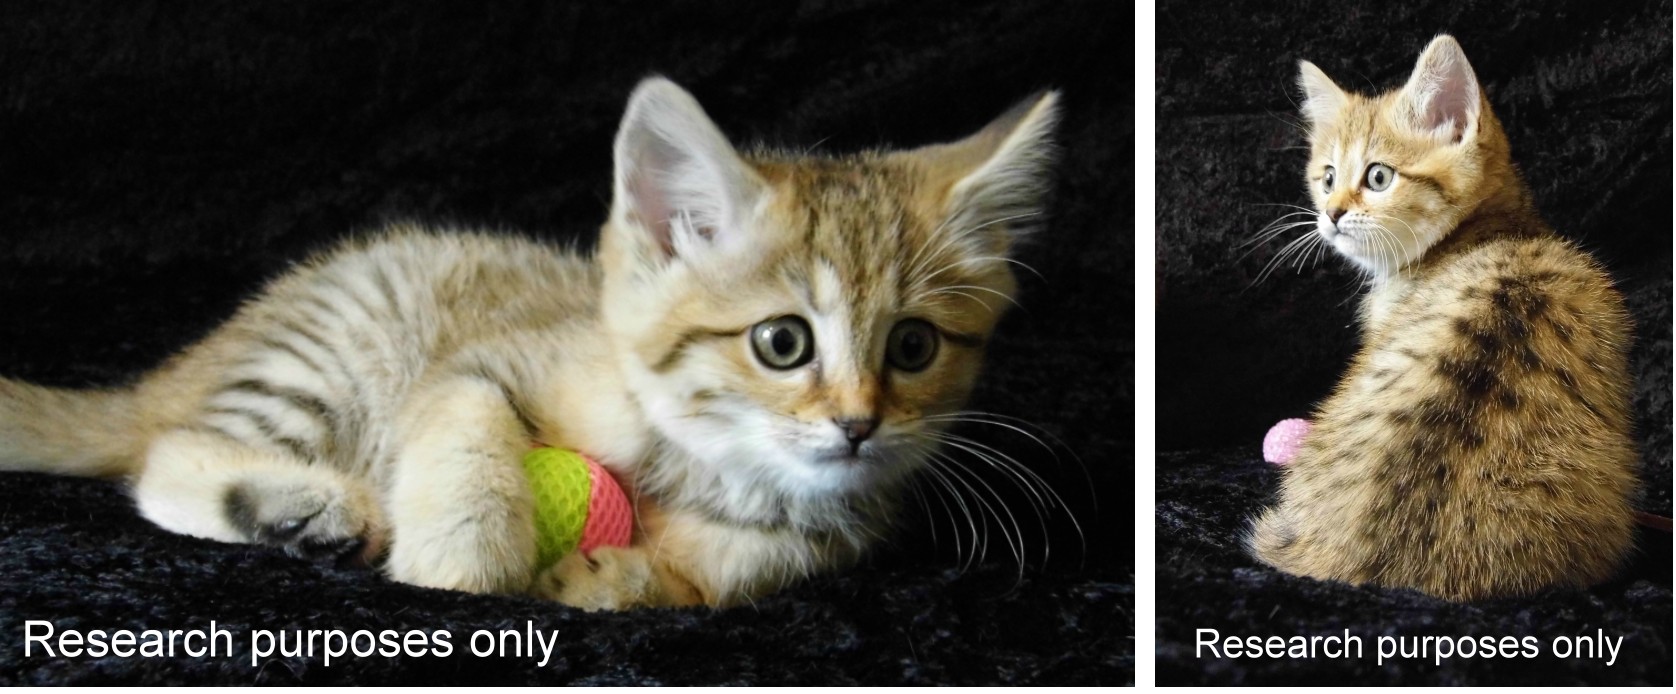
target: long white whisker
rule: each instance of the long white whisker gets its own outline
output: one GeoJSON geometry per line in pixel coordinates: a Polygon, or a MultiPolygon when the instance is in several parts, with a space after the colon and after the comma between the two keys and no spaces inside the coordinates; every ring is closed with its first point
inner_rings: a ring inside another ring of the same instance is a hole
{"type": "Polygon", "coordinates": [[[958,481],[970,491],[982,507],[987,508],[990,515],[996,519],[998,528],[1019,566],[1019,575],[1021,581],[1024,567],[1024,555],[1022,531],[1015,516],[993,487],[980,476],[973,474],[939,452],[932,452],[933,456],[943,459],[948,465],[946,469],[958,481]],[[991,504],[971,483],[972,479],[980,485],[995,499],[995,504],[991,504]],[[1013,528],[1010,532],[1006,524],[1001,523],[1003,513],[1013,528]],[[995,510],[998,505],[1001,511],[995,510]]]}
{"type": "Polygon", "coordinates": [[[1306,234],[1290,242],[1275,256],[1271,258],[1250,286],[1255,286],[1265,280],[1279,265],[1283,264],[1287,256],[1302,245],[1308,242],[1309,237],[1315,234],[1306,234]]]}

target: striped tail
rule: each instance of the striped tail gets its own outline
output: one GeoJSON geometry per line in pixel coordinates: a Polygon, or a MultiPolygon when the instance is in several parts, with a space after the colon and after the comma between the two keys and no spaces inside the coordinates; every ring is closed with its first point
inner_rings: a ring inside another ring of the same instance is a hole
{"type": "Polygon", "coordinates": [[[111,476],[124,474],[138,469],[144,444],[136,395],[128,389],[94,390],[72,390],[51,388],[0,378],[0,470],[41,472],[81,476],[111,476]]]}

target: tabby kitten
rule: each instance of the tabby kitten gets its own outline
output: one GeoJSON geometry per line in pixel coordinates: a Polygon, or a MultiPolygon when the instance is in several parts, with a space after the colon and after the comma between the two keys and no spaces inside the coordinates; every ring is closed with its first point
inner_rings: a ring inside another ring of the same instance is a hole
{"type": "Polygon", "coordinates": [[[1256,557],[1282,570],[1303,576],[1417,589],[1452,601],[1523,595],[1556,586],[1584,586],[1609,578],[1630,547],[1637,453],[1631,439],[1626,352],[1632,336],[1622,300],[1601,266],[1545,225],[1511,160],[1508,142],[1458,42],[1444,34],[1428,45],[1405,86],[1375,98],[1346,93],[1309,61],[1299,65],[1312,153],[1306,176],[1318,214],[1315,234],[1364,271],[1370,288],[1361,305],[1362,347],[1331,397],[1318,408],[1313,429],[1283,476],[1278,504],[1261,514],[1247,540],[1256,557]]]}
{"type": "Polygon", "coordinates": [[[277,546],[302,557],[385,559],[382,569],[399,582],[477,592],[528,592],[586,608],[740,603],[812,574],[853,563],[888,528],[906,479],[926,462],[947,423],[974,387],[986,339],[1016,290],[1006,255],[1040,210],[1057,110],[1055,93],[1021,105],[973,136],[951,144],[832,157],[772,151],[737,152],[688,93],[656,77],[634,90],[616,140],[614,198],[596,254],[588,256],[524,239],[397,226],[370,240],[352,242],[274,281],[221,328],[128,388],[78,393],[0,380],[0,469],[131,476],[140,513],[166,529],[198,537],[277,546]],[[576,553],[537,576],[531,493],[519,460],[533,440],[587,452],[613,471],[637,504],[633,546],[576,553]]]}

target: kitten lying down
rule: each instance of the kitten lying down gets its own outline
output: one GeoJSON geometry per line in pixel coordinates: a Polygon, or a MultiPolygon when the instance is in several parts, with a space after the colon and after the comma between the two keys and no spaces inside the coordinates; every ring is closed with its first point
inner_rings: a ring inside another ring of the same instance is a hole
{"type": "Polygon", "coordinates": [[[377,559],[395,581],[475,592],[527,592],[588,608],[738,603],[856,560],[890,525],[905,483],[927,460],[977,379],[985,341],[1015,290],[1008,252],[1037,215],[1047,180],[1057,96],[1051,92],[1016,108],[964,141],[909,150],[826,157],[775,151],[737,152],[685,90],[655,77],[635,89],[616,138],[614,198],[596,254],[589,256],[518,238],[397,227],[326,254],[274,281],[223,326],[128,388],[77,392],[0,380],[0,469],[130,477],[140,513],[170,531],[222,541],[274,545],[301,557],[377,559]],[[519,460],[533,440],[587,452],[612,470],[637,503],[633,545],[574,554],[537,576],[531,495],[519,460]]]}

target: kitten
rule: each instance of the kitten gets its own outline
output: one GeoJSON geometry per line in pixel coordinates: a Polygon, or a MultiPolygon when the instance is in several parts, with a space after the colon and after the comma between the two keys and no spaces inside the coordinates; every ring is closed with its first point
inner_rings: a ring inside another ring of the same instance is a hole
{"type": "Polygon", "coordinates": [[[614,198],[596,254],[585,256],[529,240],[397,226],[370,240],[353,241],[272,282],[220,329],[127,388],[77,393],[0,380],[0,469],[129,476],[140,513],[170,531],[223,541],[268,544],[302,557],[379,559],[395,581],[476,592],[527,592],[595,610],[654,605],[735,605],[815,573],[852,564],[890,525],[906,480],[923,466],[978,376],[985,341],[1016,290],[1007,255],[1038,213],[1049,170],[1058,96],[1051,92],[1019,106],[971,137],[951,144],[832,157],[773,151],[737,152],[688,93],[657,77],[634,90],[616,138],[614,198]],[[586,452],[611,469],[637,503],[633,546],[576,553],[536,576],[531,494],[519,460],[533,440],[586,452]]]}
{"type": "Polygon", "coordinates": [[[1610,577],[1630,547],[1637,454],[1631,436],[1626,351],[1632,336],[1623,301],[1602,267],[1543,223],[1512,161],[1507,140],[1458,42],[1444,34],[1429,43],[1405,87],[1374,98],[1346,93],[1309,61],[1299,65],[1312,154],[1306,177],[1318,214],[1314,233],[1366,273],[1369,289],[1361,305],[1362,347],[1332,396],[1319,406],[1313,429],[1283,476],[1279,503],[1259,516],[1247,542],[1257,558],[1287,572],[1324,579],[1412,588],[1453,601],[1523,595],[1556,586],[1586,586],[1610,577]]]}

